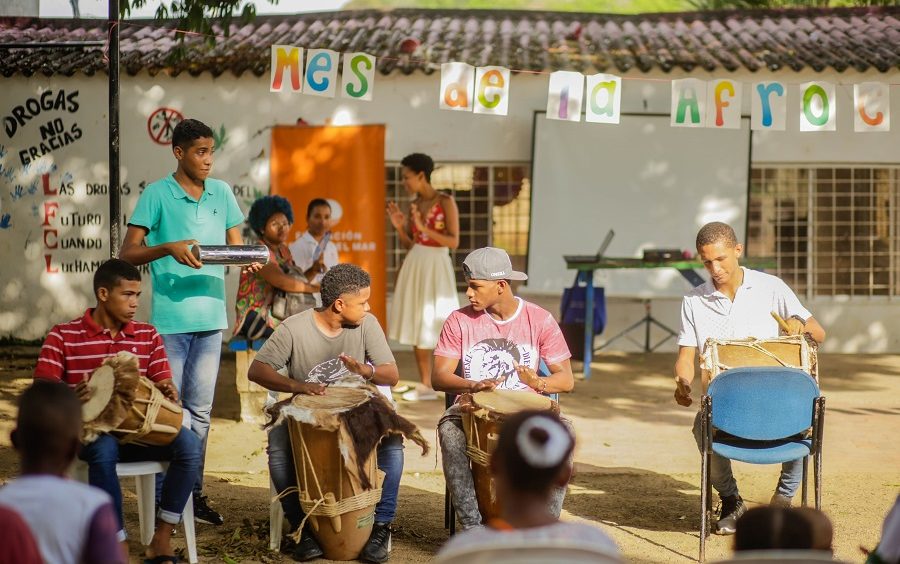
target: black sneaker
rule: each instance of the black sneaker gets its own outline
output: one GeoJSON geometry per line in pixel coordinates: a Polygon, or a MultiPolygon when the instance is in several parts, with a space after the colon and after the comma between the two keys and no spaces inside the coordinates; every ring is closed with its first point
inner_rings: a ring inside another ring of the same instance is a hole
{"type": "Polygon", "coordinates": [[[296,561],[302,562],[316,559],[324,555],[323,551],[314,536],[304,527],[300,540],[293,549],[291,556],[296,561]]]}
{"type": "Polygon", "coordinates": [[[390,523],[383,523],[375,522],[372,532],[365,546],[359,556],[359,560],[363,562],[378,564],[385,562],[389,559],[391,548],[391,534],[390,523]]]}
{"type": "Polygon", "coordinates": [[[721,499],[721,516],[716,525],[716,533],[720,535],[733,535],[736,531],[736,521],[746,512],[747,508],[739,494],[734,496],[726,496],[721,499]]]}
{"type": "Polygon", "coordinates": [[[218,526],[223,524],[224,520],[221,514],[210,508],[207,501],[209,497],[202,495],[199,496],[195,495],[193,499],[194,501],[193,505],[195,521],[218,526]]]}

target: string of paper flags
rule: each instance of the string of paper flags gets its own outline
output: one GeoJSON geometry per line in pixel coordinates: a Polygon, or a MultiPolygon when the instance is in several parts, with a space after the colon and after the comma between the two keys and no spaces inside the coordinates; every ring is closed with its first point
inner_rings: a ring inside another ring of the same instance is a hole
{"type": "MultiPolygon", "coordinates": [[[[304,48],[290,45],[273,45],[271,49],[270,92],[289,92],[333,98],[339,89],[341,97],[369,101],[373,99],[376,57],[363,52],[341,53],[326,49],[307,49],[304,66],[304,48]],[[343,66],[340,90],[337,82],[338,64],[343,55],[343,66]]],[[[787,89],[797,87],[801,98],[797,114],[800,132],[836,131],[836,84],[826,81],[810,81],[797,85],[771,80],[753,83],[750,90],[751,130],[785,131],[788,121],[787,89]]],[[[605,73],[589,75],[571,71],[550,72],[546,115],[548,119],[581,122],[608,124],[620,124],[622,77],[605,73]]],[[[703,80],[695,78],[671,79],[671,126],[720,129],[740,129],[744,83],[730,79],[703,80]]],[[[511,69],[497,66],[476,67],[462,62],[442,63],[438,105],[440,109],[506,116],[509,108],[511,69]]],[[[854,132],[885,132],[890,130],[890,84],[878,82],[864,82],[853,85],[854,132]]]]}

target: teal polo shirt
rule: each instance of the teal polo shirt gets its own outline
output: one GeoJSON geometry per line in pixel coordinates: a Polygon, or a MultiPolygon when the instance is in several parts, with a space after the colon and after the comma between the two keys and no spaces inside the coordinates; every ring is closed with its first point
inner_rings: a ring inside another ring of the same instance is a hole
{"type": "MultiPolygon", "coordinates": [[[[147,229],[146,244],[152,246],[174,241],[195,239],[202,245],[226,245],[226,230],[241,224],[244,218],[231,189],[224,181],[208,178],[199,201],[192,198],[180,187],[173,174],[148,185],[141,195],[128,224],[147,229]]],[[[162,335],[226,329],[227,325],[225,294],[224,266],[216,265],[204,266],[198,270],[178,263],[170,256],[165,256],[150,263],[153,292],[150,321],[162,335]]]]}

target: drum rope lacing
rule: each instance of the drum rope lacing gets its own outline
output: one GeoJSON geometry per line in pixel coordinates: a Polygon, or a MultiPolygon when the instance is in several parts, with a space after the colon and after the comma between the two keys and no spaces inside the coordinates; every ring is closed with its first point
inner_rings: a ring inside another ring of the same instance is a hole
{"type": "Polygon", "coordinates": [[[469,441],[467,441],[466,452],[467,456],[474,462],[482,466],[489,466],[491,454],[481,448],[480,438],[474,427],[475,414],[470,414],[470,417],[466,418],[470,431],[470,436],[474,437],[474,442],[479,444],[474,445],[469,441]]]}
{"type": "Polygon", "coordinates": [[[131,410],[139,416],[145,417],[140,427],[135,430],[126,430],[116,429],[114,433],[125,435],[119,438],[120,443],[125,444],[135,442],[144,437],[150,433],[158,415],[165,396],[161,393],[153,393],[149,400],[144,400],[136,399],[134,403],[147,403],[146,415],[142,413],[132,405],[131,410]]]}
{"type": "MultiPolygon", "coordinates": [[[[734,346],[740,346],[752,349],[775,360],[785,367],[808,370],[810,366],[803,364],[799,367],[788,363],[784,360],[780,358],[774,353],[766,349],[754,341],[749,342],[730,342],[727,344],[734,346]]],[[[713,349],[711,361],[712,369],[718,368],[724,370],[731,369],[731,367],[720,362],[717,349],[713,349]]],[[[809,355],[800,355],[807,359],[809,355]]]]}

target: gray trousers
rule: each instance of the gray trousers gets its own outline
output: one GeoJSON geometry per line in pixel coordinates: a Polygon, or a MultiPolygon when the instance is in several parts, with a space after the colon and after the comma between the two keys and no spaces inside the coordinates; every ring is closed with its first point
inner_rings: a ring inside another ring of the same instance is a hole
{"type": "MultiPolygon", "coordinates": [[[[474,482],[469,459],[466,453],[466,437],[463,429],[462,416],[458,406],[454,405],[447,409],[438,424],[438,432],[445,478],[462,531],[482,525],[482,517],[478,508],[474,482]]],[[[559,518],[567,488],[553,488],[549,506],[550,513],[559,518]]]]}

